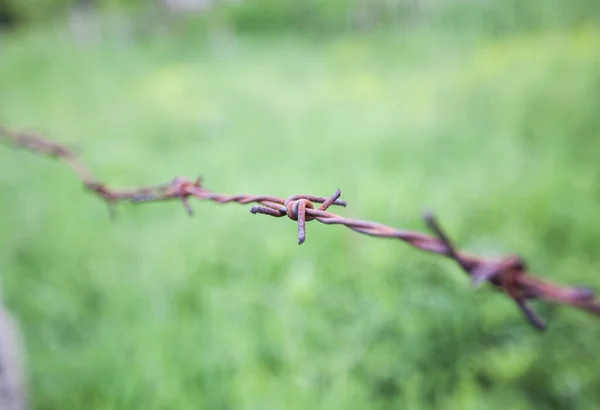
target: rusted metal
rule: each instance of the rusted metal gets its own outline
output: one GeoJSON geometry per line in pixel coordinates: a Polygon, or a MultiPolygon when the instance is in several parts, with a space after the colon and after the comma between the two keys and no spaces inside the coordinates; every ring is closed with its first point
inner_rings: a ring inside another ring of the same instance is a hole
{"type": "Polygon", "coordinates": [[[342,225],[356,232],[375,237],[398,239],[422,251],[441,255],[453,260],[467,273],[475,286],[485,281],[512,299],[530,324],[541,331],[546,327],[545,323],[529,305],[528,301],[538,299],[553,303],[569,305],[600,317],[600,303],[589,288],[561,286],[530,274],[523,259],[516,254],[499,259],[489,259],[473,256],[457,250],[432,213],[427,213],[422,217],[434,236],[417,232],[401,230],[375,222],[346,218],[327,210],[333,205],[346,207],[346,202],[340,199],[341,193],[339,189],[328,198],[301,194],[296,194],[286,198],[264,195],[228,195],[211,191],[203,187],[201,177],[194,180],[175,178],[170,183],[137,189],[115,190],[96,180],[72,150],[29,133],[16,133],[0,128],[0,139],[24,148],[60,159],[72,168],[89,190],[111,205],[123,201],[138,203],[179,200],[189,215],[194,214],[188,199],[206,200],[221,203],[256,204],[249,210],[254,214],[261,214],[279,218],[286,216],[298,225],[298,245],[306,241],[306,223],[314,220],[327,225],[342,225]]]}
{"type": "Polygon", "coordinates": [[[167,197],[172,194],[172,184],[130,189],[116,189],[112,188],[95,178],[93,175],[72,149],[60,144],[50,141],[30,132],[14,132],[0,126],[0,141],[10,144],[16,147],[43,154],[57,159],[65,163],[76,175],[80,179],[87,190],[95,194],[107,204],[111,216],[115,216],[114,207],[118,202],[127,201],[133,201],[137,198],[157,192],[160,192],[167,197]]]}
{"type": "MultiPolygon", "coordinates": [[[[399,239],[420,250],[445,256],[455,261],[470,277],[475,285],[486,280],[494,287],[505,292],[507,296],[513,299],[529,323],[539,330],[545,329],[545,323],[527,303],[527,300],[540,299],[559,304],[567,304],[587,311],[600,317],[600,303],[596,300],[593,292],[586,288],[560,286],[551,282],[539,279],[527,273],[526,265],[520,256],[512,255],[500,260],[490,260],[476,257],[457,251],[437,221],[432,213],[426,213],[423,218],[435,237],[416,232],[400,230],[374,222],[350,219],[306,205],[303,201],[301,206],[297,206],[298,213],[291,216],[281,208],[277,209],[254,206],[250,211],[255,214],[264,214],[277,217],[287,216],[293,220],[316,220],[324,224],[334,224],[343,225],[357,232],[376,237],[399,239]]],[[[299,227],[299,244],[305,240],[304,226],[299,227]]],[[[338,198],[340,193],[338,189],[332,197],[338,198]]],[[[295,196],[288,199],[294,200],[295,196]]]]}

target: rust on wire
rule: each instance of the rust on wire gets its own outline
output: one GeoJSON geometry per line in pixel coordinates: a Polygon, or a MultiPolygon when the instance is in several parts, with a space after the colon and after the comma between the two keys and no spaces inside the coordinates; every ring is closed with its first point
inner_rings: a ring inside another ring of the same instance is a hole
{"type": "Polygon", "coordinates": [[[432,213],[427,213],[422,217],[433,235],[399,229],[373,222],[347,218],[328,211],[332,205],[346,207],[346,202],[340,199],[341,193],[339,188],[330,198],[299,194],[283,198],[265,195],[230,195],[214,192],[203,187],[201,177],[194,180],[176,178],[167,184],[127,190],[115,190],[95,179],[73,151],[62,145],[48,141],[32,133],[14,132],[0,127],[0,140],[36,152],[56,158],[66,163],[83,182],[85,187],[110,205],[120,202],[142,203],[172,200],[180,200],[189,216],[194,214],[188,200],[192,198],[220,203],[256,204],[249,210],[254,214],[261,214],[279,218],[286,216],[298,225],[298,245],[306,241],[306,223],[314,220],[327,225],[342,225],[356,232],[375,237],[398,239],[422,251],[445,256],[458,264],[475,285],[487,282],[513,300],[527,321],[538,330],[545,330],[546,324],[529,305],[530,300],[542,300],[552,303],[568,305],[600,317],[600,303],[590,289],[558,285],[530,274],[524,261],[519,255],[512,255],[499,260],[487,259],[470,255],[457,250],[432,213]]]}

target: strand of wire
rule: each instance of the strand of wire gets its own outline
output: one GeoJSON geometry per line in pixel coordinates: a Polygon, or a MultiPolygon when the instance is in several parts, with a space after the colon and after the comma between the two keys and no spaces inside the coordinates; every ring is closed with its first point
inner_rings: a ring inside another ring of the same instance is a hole
{"type": "Polygon", "coordinates": [[[0,138],[16,146],[57,158],[67,164],[83,182],[85,187],[111,205],[121,201],[139,203],[180,200],[189,215],[193,214],[188,198],[212,201],[218,203],[256,204],[249,210],[254,214],[261,214],[279,218],[286,216],[298,225],[298,245],[306,241],[306,223],[314,220],[327,225],[342,225],[356,232],[374,237],[398,239],[422,251],[442,255],[455,261],[469,276],[476,286],[486,281],[513,300],[528,322],[537,329],[542,330],[546,327],[545,323],[529,305],[528,300],[539,299],[553,303],[570,305],[600,317],[600,303],[589,288],[562,286],[529,274],[524,260],[519,255],[511,255],[499,260],[494,260],[471,256],[456,249],[433,215],[429,212],[423,217],[433,236],[417,232],[402,230],[374,222],[346,218],[328,211],[332,205],[346,207],[346,202],[340,199],[341,193],[339,189],[329,197],[296,194],[286,198],[264,195],[229,195],[210,191],[203,187],[201,178],[192,181],[184,178],[174,178],[170,183],[135,189],[115,190],[95,179],[73,151],[62,145],[44,139],[31,133],[15,133],[0,127],[0,138]]]}

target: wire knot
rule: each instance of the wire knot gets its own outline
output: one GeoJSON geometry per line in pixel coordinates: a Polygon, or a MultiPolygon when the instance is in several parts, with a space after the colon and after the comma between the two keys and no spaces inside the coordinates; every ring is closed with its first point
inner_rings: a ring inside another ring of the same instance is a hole
{"type": "Polygon", "coordinates": [[[170,183],[163,185],[141,189],[130,198],[133,203],[147,202],[174,199],[179,199],[182,203],[187,213],[191,216],[193,215],[193,211],[189,203],[188,198],[193,195],[199,196],[201,192],[205,192],[202,186],[202,178],[200,177],[193,181],[185,178],[175,177],[170,183]]]}
{"type": "Polygon", "coordinates": [[[275,217],[282,217],[286,215],[292,220],[298,222],[298,245],[304,243],[306,236],[306,230],[305,225],[307,221],[311,221],[319,217],[323,217],[326,210],[333,205],[346,206],[346,202],[339,199],[342,192],[338,189],[333,195],[328,198],[314,196],[301,194],[292,195],[283,201],[283,208],[280,202],[276,204],[268,201],[261,201],[262,206],[254,206],[250,211],[254,214],[263,214],[275,217]],[[320,203],[319,207],[315,209],[314,203],[320,203]]]}
{"type": "Polygon", "coordinates": [[[284,205],[286,209],[286,213],[289,218],[294,221],[298,221],[299,217],[304,219],[305,221],[309,221],[314,220],[314,217],[306,214],[306,209],[314,209],[314,205],[309,199],[303,198],[297,199],[298,195],[289,197],[285,200],[284,205]]]}
{"type": "Polygon", "coordinates": [[[172,198],[179,198],[189,216],[193,216],[193,211],[188,200],[189,196],[202,190],[202,178],[200,177],[193,181],[184,178],[176,177],[172,181],[161,194],[165,199],[172,198]]]}

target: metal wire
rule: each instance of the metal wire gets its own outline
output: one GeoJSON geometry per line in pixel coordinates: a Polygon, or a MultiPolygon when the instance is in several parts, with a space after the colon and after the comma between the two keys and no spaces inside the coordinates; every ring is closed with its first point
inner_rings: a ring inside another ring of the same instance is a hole
{"type": "Polygon", "coordinates": [[[423,219],[433,235],[399,229],[373,222],[347,218],[328,211],[331,206],[346,206],[346,202],[340,199],[341,193],[339,189],[328,198],[301,194],[296,194],[286,198],[264,195],[228,195],[210,191],[203,186],[201,178],[192,181],[184,178],[176,178],[166,184],[135,189],[115,190],[96,180],[74,153],[65,146],[48,141],[32,133],[13,132],[0,127],[0,140],[36,152],[54,157],[64,162],[75,172],[86,188],[97,195],[111,206],[118,202],[126,201],[134,203],[140,203],[173,200],[180,200],[189,215],[194,214],[188,198],[212,201],[218,203],[256,204],[249,211],[254,214],[261,214],[279,218],[286,216],[298,225],[298,245],[306,241],[306,223],[314,220],[327,225],[342,225],[356,232],[375,237],[398,239],[422,251],[441,255],[453,260],[467,273],[475,285],[487,282],[513,300],[527,321],[537,330],[545,330],[546,324],[529,305],[528,301],[538,299],[553,303],[567,305],[583,310],[600,317],[600,302],[589,288],[562,286],[529,274],[524,259],[514,254],[498,260],[476,257],[457,250],[432,213],[423,214],[423,219]]]}

